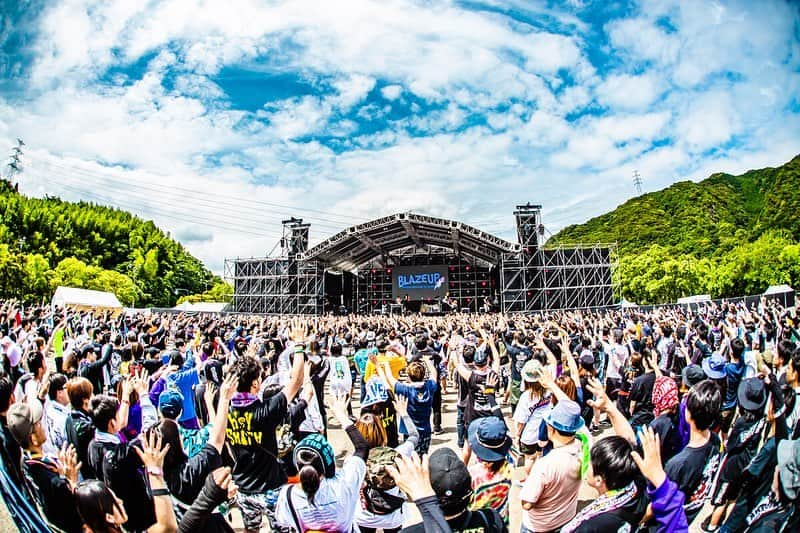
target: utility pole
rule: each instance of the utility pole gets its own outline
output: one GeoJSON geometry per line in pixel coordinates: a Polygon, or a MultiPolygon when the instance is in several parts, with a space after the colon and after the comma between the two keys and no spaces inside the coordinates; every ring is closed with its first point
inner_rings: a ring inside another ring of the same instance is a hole
{"type": "Polygon", "coordinates": [[[642,193],[642,187],[643,181],[638,171],[639,170],[634,170],[633,175],[633,183],[636,190],[639,195],[643,194],[642,193]]]}

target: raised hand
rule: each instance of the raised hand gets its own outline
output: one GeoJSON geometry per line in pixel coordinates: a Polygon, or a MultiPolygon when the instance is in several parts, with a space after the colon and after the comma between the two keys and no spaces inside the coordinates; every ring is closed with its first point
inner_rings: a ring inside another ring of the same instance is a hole
{"type": "Polygon", "coordinates": [[[237,393],[238,379],[234,374],[230,374],[225,377],[223,382],[220,388],[220,402],[230,402],[235,394],[237,393]]]}
{"type": "Polygon", "coordinates": [[[216,485],[227,493],[227,498],[230,499],[234,497],[238,491],[238,487],[232,479],[231,468],[229,467],[220,467],[213,471],[211,474],[216,485]]]}
{"type": "Polygon", "coordinates": [[[164,458],[170,447],[168,443],[162,447],[162,437],[159,431],[152,430],[145,433],[141,440],[142,450],[135,446],[133,448],[146,468],[161,468],[163,465],[164,458]]]}
{"type": "Polygon", "coordinates": [[[425,497],[436,496],[430,482],[429,465],[427,454],[420,459],[416,452],[413,452],[411,457],[407,458],[400,454],[398,454],[395,460],[395,466],[388,466],[387,471],[394,480],[397,486],[408,495],[409,499],[416,501],[425,497]]]}
{"type": "Polygon", "coordinates": [[[70,444],[64,443],[58,453],[58,462],[57,466],[59,475],[63,477],[74,487],[78,484],[80,470],[82,463],[78,461],[77,453],[74,447],[70,444]]]}
{"type": "Polygon", "coordinates": [[[595,408],[602,412],[606,412],[611,405],[610,400],[605,391],[601,382],[595,378],[589,378],[587,385],[587,389],[593,394],[594,398],[593,400],[587,400],[587,404],[594,408],[595,408]]]}
{"type": "Polygon", "coordinates": [[[638,432],[641,443],[644,456],[643,458],[637,451],[632,451],[632,457],[643,474],[653,486],[657,488],[661,486],[666,478],[666,474],[662,465],[660,453],[660,437],[648,426],[646,426],[638,432]]]}
{"type": "Polygon", "coordinates": [[[308,335],[308,326],[304,319],[297,317],[290,319],[289,328],[289,339],[296,343],[304,343],[308,335]]]}
{"type": "Polygon", "coordinates": [[[408,415],[408,398],[402,395],[397,394],[393,402],[397,415],[402,418],[408,415]]]}

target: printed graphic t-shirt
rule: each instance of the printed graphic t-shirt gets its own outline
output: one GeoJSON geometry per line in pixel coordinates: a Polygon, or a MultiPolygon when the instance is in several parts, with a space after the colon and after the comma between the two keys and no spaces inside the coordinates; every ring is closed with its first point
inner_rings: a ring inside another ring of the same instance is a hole
{"type": "Polygon", "coordinates": [[[240,393],[234,398],[228,414],[228,426],[226,432],[226,440],[230,445],[235,463],[232,476],[241,493],[250,494],[278,488],[287,482],[287,478],[277,459],[277,450],[276,427],[283,422],[287,411],[286,396],[282,393],[276,394],[265,400],[259,400],[254,395],[240,393]]]}

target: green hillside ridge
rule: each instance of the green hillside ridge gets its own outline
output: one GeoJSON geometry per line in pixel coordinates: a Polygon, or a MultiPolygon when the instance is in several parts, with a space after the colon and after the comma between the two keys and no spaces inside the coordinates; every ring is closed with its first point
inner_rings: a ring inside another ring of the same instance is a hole
{"type": "Polygon", "coordinates": [[[38,198],[27,197],[15,191],[7,181],[0,180],[0,298],[16,298],[29,301],[49,299],[55,286],[66,285],[114,292],[123,304],[140,306],[173,306],[180,295],[200,293],[221,282],[180,244],[162,231],[151,221],[146,221],[125,211],[84,202],[72,203],[54,197],[38,198]]]}
{"type": "Polygon", "coordinates": [[[547,246],[592,242],[618,242],[620,265],[619,273],[624,297],[640,303],[663,303],[692,294],[709,293],[716,297],[728,297],[761,293],[771,284],[789,283],[796,287],[800,282],[800,155],[780,167],[752,170],[738,176],[718,172],[698,183],[686,181],[676,183],[662,190],[633,198],[611,211],[581,224],[566,227],[548,241],[547,246]]]}

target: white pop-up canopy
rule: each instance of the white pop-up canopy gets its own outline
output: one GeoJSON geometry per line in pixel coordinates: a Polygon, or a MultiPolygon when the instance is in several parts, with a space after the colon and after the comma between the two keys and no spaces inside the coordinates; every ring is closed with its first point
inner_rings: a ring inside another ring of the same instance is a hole
{"type": "Polygon", "coordinates": [[[123,307],[115,295],[110,292],[99,291],[80,288],[59,286],[56,290],[51,301],[52,305],[57,305],[63,307],[68,307],[79,310],[88,310],[111,311],[116,316],[123,311],[123,307]]]}

